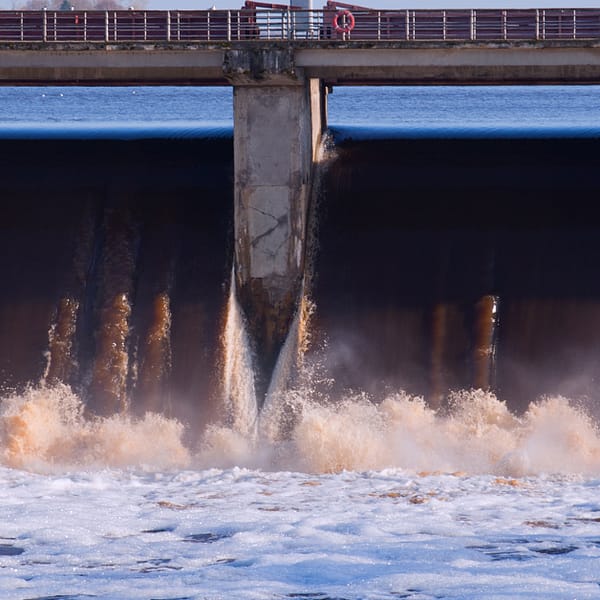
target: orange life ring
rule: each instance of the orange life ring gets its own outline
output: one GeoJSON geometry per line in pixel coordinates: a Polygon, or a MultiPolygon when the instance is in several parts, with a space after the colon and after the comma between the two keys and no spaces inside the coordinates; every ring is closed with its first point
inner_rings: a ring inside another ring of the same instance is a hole
{"type": "Polygon", "coordinates": [[[348,10],[341,10],[334,16],[333,21],[333,26],[335,30],[340,33],[350,33],[355,25],[355,19],[352,13],[348,10]],[[340,19],[342,19],[344,23],[342,26],[340,23],[340,19]]]}

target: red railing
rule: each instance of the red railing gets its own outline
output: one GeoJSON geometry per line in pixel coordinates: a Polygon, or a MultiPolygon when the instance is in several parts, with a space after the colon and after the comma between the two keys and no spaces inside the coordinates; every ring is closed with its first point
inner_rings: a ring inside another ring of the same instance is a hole
{"type": "Polygon", "coordinates": [[[293,8],[282,10],[259,9],[251,6],[236,10],[178,11],[0,11],[0,42],[62,42],[143,43],[174,42],[205,42],[263,40],[281,41],[285,40],[424,41],[472,41],[581,40],[600,39],[600,9],[532,9],[374,10],[331,3],[323,9],[310,11],[293,8]],[[353,25],[349,31],[347,15],[336,16],[342,11],[350,11],[353,25]]]}

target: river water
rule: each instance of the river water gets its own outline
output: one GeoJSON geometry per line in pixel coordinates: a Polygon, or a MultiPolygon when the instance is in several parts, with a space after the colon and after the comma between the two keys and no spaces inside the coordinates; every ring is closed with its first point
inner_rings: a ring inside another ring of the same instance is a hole
{"type": "Polygon", "coordinates": [[[0,313],[1,426],[0,589],[4,598],[255,598],[356,599],[405,598],[598,598],[600,436],[596,425],[600,311],[598,221],[591,200],[598,194],[600,87],[574,87],[336,88],[329,98],[330,130],[320,173],[310,282],[298,326],[306,351],[294,383],[278,400],[287,420],[282,431],[277,409],[255,430],[238,406],[222,402],[222,365],[229,360],[238,376],[227,384],[249,395],[247,342],[229,291],[232,215],[232,102],[227,88],[0,88],[0,187],[3,199],[0,313]]]}

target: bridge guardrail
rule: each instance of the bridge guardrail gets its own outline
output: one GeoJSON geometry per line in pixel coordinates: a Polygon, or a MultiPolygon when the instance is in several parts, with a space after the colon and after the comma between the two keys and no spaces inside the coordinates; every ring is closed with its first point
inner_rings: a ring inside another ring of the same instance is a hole
{"type": "Polygon", "coordinates": [[[336,28],[336,8],[327,7],[322,10],[263,10],[257,9],[186,11],[47,11],[0,11],[0,42],[54,43],[89,42],[117,43],[202,42],[265,40],[279,41],[304,39],[313,40],[368,41],[455,41],[459,42],[502,41],[587,40],[600,38],[600,8],[566,9],[555,8],[543,9],[362,10],[352,11],[354,23],[350,31],[348,26],[336,28]]]}

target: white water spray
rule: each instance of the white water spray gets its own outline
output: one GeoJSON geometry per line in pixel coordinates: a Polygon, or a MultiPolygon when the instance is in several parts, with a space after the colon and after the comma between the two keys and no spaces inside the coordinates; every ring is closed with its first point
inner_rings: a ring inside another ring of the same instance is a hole
{"type": "Polygon", "coordinates": [[[28,388],[21,393],[2,398],[0,409],[0,463],[12,467],[41,472],[50,472],[70,470],[77,468],[94,468],[135,466],[155,470],[182,468],[189,464],[190,456],[182,441],[184,428],[180,422],[154,413],[147,413],[141,418],[134,418],[125,414],[116,414],[110,417],[89,418],[85,416],[83,401],[64,384],[28,388]]]}
{"type": "Polygon", "coordinates": [[[246,436],[252,436],[256,433],[258,408],[255,388],[251,349],[242,311],[237,299],[237,293],[234,273],[232,272],[229,298],[227,305],[226,321],[222,339],[222,346],[224,350],[223,379],[223,400],[226,413],[226,419],[234,431],[246,436]]]}
{"type": "Polygon", "coordinates": [[[303,285],[300,294],[301,299],[287,336],[279,354],[270,382],[263,407],[258,419],[260,437],[272,442],[287,436],[293,428],[295,422],[301,410],[301,406],[297,403],[297,395],[288,393],[293,388],[298,378],[298,371],[302,364],[303,357],[307,345],[308,323],[313,311],[313,304],[306,296],[303,285]]]}

